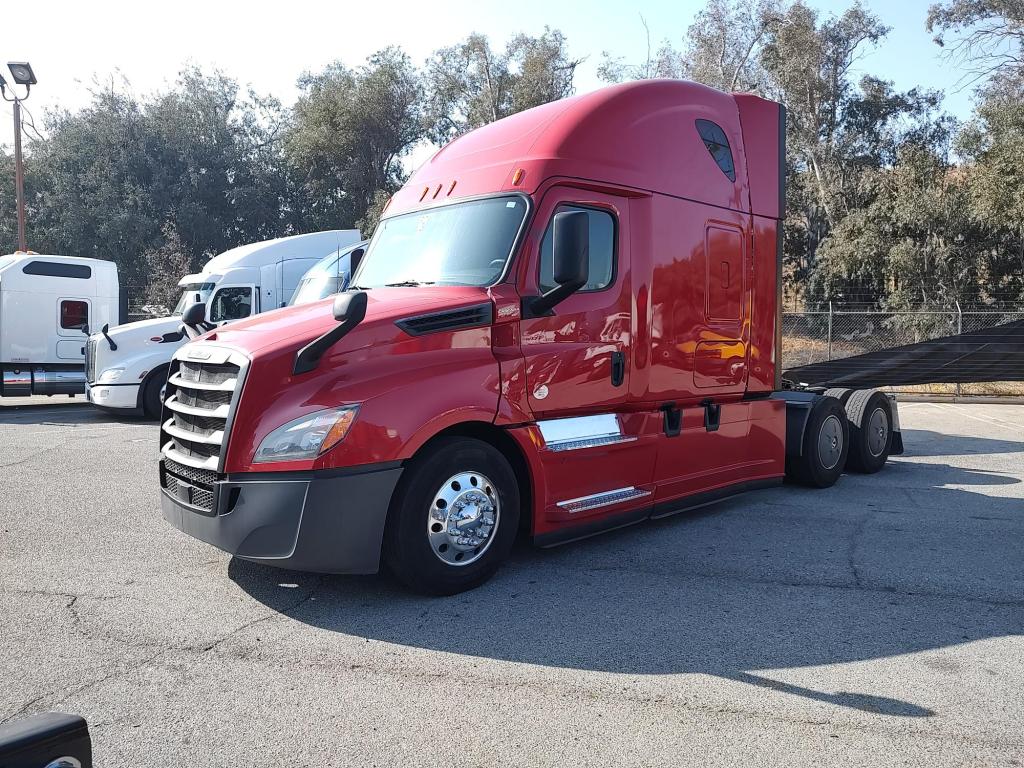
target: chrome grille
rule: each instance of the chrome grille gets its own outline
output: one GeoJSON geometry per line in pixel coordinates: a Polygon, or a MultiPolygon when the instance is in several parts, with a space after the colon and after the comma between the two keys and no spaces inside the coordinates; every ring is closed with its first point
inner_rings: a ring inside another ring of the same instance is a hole
{"type": "Polygon", "coordinates": [[[213,484],[218,478],[217,472],[205,470],[180,464],[169,459],[165,461],[165,468],[167,472],[193,483],[204,485],[212,488],[213,484]]]}
{"type": "Polygon", "coordinates": [[[214,512],[214,483],[217,478],[217,473],[184,465],[169,459],[164,459],[161,475],[161,485],[171,495],[207,512],[214,512]]]}
{"type": "Polygon", "coordinates": [[[213,346],[196,349],[187,344],[175,357],[170,368],[166,390],[161,438],[161,449],[165,459],[187,467],[215,473],[219,471],[226,446],[229,417],[240,388],[246,361],[244,357],[230,350],[213,346]]]}
{"type": "Polygon", "coordinates": [[[97,340],[93,338],[89,338],[86,342],[85,349],[85,370],[86,380],[89,384],[93,384],[96,379],[96,352],[97,340]]]}

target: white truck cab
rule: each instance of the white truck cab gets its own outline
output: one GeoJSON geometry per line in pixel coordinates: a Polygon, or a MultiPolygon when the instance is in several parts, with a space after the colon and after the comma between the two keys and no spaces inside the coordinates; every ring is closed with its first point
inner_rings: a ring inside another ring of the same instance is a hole
{"type": "Polygon", "coordinates": [[[89,401],[102,408],[142,411],[153,419],[160,414],[160,391],[166,378],[167,367],[175,350],[187,341],[181,329],[181,315],[187,307],[196,302],[206,302],[208,323],[221,324],[285,306],[305,272],[327,254],[336,253],[361,240],[358,230],[332,230],[264,241],[234,248],[211,259],[200,273],[184,276],[179,283],[182,294],[171,316],[140,321],[113,328],[104,327],[89,337],[86,347],[87,393],[89,401]]]}
{"type": "Polygon", "coordinates": [[[83,393],[85,386],[84,349],[89,328],[118,322],[122,309],[116,263],[97,259],[19,252],[0,257],[0,396],[71,395],[83,393]]]}
{"type": "Polygon", "coordinates": [[[347,289],[353,272],[359,261],[369,241],[363,241],[328,254],[322,259],[314,264],[303,276],[288,302],[289,306],[312,303],[323,299],[347,289]]]}

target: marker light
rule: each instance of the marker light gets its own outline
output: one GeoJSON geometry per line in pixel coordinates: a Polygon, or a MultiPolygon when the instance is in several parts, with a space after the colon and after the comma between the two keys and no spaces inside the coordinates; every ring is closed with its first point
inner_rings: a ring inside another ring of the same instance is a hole
{"type": "Polygon", "coordinates": [[[314,458],[333,447],[345,438],[358,412],[358,406],[348,406],[314,412],[291,421],[277,428],[263,439],[253,459],[254,463],[261,463],[314,458]]]}
{"type": "Polygon", "coordinates": [[[512,185],[518,185],[522,180],[525,174],[524,169],[518,168],[514,173],[512,180],[512,185]]]}

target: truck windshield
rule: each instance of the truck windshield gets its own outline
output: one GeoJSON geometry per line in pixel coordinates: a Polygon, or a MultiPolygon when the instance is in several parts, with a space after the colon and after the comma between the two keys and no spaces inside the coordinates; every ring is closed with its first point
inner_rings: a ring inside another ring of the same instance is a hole
{"type": "Polygon", "coordinates": [[[323,258],[307,271],[296,288],[287,305],[291,306],[312,303],[344,290],[348,283],[350,275],[350,254],[353,249],[349,247],[340,253],[334,252],[323,258]]]}
{"type": "Polygon", "coordinates": [[[527,202],[520,196],[504,196],[464,202],[396,216],[381,221],[352,282],[360,287],[415,285],[448,285],[485,286],[494,283],[503,271],[527,211],[527,202]]]}
{"type": "Polygon", "coordinates": [[[190,304],[201,301],[206,302],[209,298],[212,291],[216,283],[202,283],[186,284],[182,295],[171,314],[175,316],[180,316],[190,304]]]}

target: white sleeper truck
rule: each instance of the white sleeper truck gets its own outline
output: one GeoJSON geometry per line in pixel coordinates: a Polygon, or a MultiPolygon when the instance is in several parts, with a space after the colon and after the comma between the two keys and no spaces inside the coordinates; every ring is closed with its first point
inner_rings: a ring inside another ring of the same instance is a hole
{"type": "Polygon", "coordinates": [[[89,329],[119,322],[125,307],[120,294],[117,267],[113,262],[96,259],[21,252],[0,257],[0,397],[21,397],[35,395],[76,395],[85,391],[84,350],[89,329]]]}
{"type": "Polygon", "coordinates": [[[153,419],[160,414],[160,392],[166,379],[168,365],[176,349],[188,340],[182,331],[181,314],[193,303],[206,302],[208,322],[218,325],[286,305],[306,271],[331,252],[337,252],[360,241],[358,230],[332,230],[264,241],[234,248],[211,259],[199,274],[185,275],[178,284],[183,292],[171,316],[138,321],[114,328],[95,325],[86,345],[86,389],[89,401],[102,408],[141,412],[153,419]]]}

